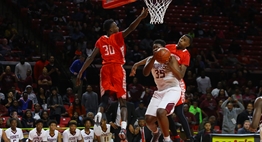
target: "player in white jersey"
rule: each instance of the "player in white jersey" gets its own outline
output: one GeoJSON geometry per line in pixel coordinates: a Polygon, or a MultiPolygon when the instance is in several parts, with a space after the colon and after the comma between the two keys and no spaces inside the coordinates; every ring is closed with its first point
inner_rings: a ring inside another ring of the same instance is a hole
{"type": "Polygon", "coordinates": [[[51,120],[50,122],[49,120],[49,128],[50,129],[46,130],[47,136],[47,141],[50,142],[60,142],[62,141],[61,137],[61,133],[57,130],[56,131],[57,126],[57,122],[55,120],[51,120]]]}
{"type": "MultiPolygon", "coordinates": [[[[175,65],[176,59],[174,56],[171,56],[169,61],[167,63],[163,64],[156,61],[154,55],[149,57],[145,66],[144,65],[143,74],[147,77],[151,72],[154,78],[154,80],[157,86],[158,90],[154,92],[154,93],[146,112],[146,122],[149,129],[153,132],[153,136],[151,142],[157,142],[161,134],[155,122],[158,121],[158,123],[163,133],[164,138],[164,142],[171,142],[169,131],[169,124],[167,116],[173,113],[175,105],[176,105],[180,98],[181,94],[181,90],[179,82],[180,78],[179,77],[180,72],[176,69],[175,65]]],[[[165,41],[161,40],[155,40],[153,44],[153,54],[157,49],[161,48],[164,48],[165,45],[165,41]]]]}
{"type": "Polygon", "coordinates": [[[17,128],[17,120],[13,118],[11,118],[10,121],[10,128],[9,128],[5,131],[7,139],[11,142],[22,142],[23,138],[24,138],[22,130],[19,128],[17,128]]]}
{"type": "Polygon", "coordinates": [[[107,120],[105,115],[103,114],[101,119],[101,123],[99,124],[95,124],[94,126],[94,130],[95,134],[97,137],[98,142],[113,142],[112,135],[112,133],[110,131],[110,124],[107,124],[107,120]]]}
{"type": "Polygon", "coordinates": [[[77,129],[77,122],[75,120],[71,120],[69,123],[69,129],[65,130],[63,133],[63,142],[82,142],[82,138],[81,133],[79,129],[77,129]]]}
{"type": "Polygon", "coordinates": [[[81,130],[81,134],[83,138],[84,142],[93,142],[94,138],[95,140],[96,138],[94,134],[94,131],[91,129],[90,128],[93,124],[93,120],[89,118],[85,118],[83,121],[85,129],[81,130]]]}
{"type": "Polygon", "coordinates": [[[46,132],[43,128],[43,120],[39,119],[40,120],[36,120],[36,124],[35,122],[36,128],[32,129],[29,133],[29,134],[28,138],[29,142],[47,142],[47,136],[46,132]]]}

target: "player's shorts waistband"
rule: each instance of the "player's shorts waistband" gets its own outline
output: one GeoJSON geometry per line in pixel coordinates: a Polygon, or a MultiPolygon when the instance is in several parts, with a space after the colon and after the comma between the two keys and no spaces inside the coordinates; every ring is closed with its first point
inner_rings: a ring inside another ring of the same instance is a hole
{"type": "Polygon", "coordinates": [[[118,65],[123,66],[123,64],[121,63],[117,63],[112,62],[108,63],[104,63],[103,65],[118,65]]]}
{"type": "Polygon", "coordinates": [[[179,87],[172,87],[162,90],[161,90],[154,91],[160,93],[170,91],[170,90],[181,91],[181,88],[179,87]]]}

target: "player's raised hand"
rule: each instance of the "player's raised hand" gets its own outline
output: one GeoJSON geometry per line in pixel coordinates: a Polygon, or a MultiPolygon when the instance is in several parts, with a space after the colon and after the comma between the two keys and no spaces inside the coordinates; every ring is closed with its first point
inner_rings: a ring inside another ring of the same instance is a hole
{"type": "Polygon", "coordinates": [[[144,8],[144,6],[140,15],[140,17],[144,19],[145,18],[147,17],[148,13],[148,8],[144,8]]]}
{"type": "Polygon", "coordinates": [[[81,80],[82,74],[79,74],[77,75],[76,86],[79,86],[81,84],[81,80]]]}

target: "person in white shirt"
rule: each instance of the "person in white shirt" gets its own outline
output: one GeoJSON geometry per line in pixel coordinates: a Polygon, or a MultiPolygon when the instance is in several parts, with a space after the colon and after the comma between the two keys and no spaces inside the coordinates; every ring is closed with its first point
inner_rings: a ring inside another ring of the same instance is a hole
{"type": "Polygon", "coordinates": [[[93,120],[89,118],[85,118],[83,121],[83,122],[85,129],[81,130],[81,134],[83,138],[84,142],[93,142],[93,141],[95,138],[94,131],[91,129],[90,128],[93,124],[93,120]]]}
{"type": "Polygon", "coordinates": [[[5,131],[7,139],[11,142],[22,142],[23,138],[24,138],[22,130],[19,128],[17,128],[17,120],[13,118],[11,118],[10,121],[10,128],[9,128],[5,131]]]}
{"type": "Polygon", "coordinates": [[[203,94],[206,94],[206,89],[212,87],[210,78],[205,75],[205,71],[201,71],[201,76],[199,76],[196,80],[198,88],[198,91],[203,94]]]}
{"type": "Polygon", "coordinates": [[[29,134],[28,138],[29,142],[47,142],[47,136],[46,132],[43,128],[43,120],[40,119],[35,122],[36,128],[32,129],[29,133],[29,134]]]}
{"type": "Polygon", "coordinates": [[[57,122],[55,120],[51,120],[50,122],[49,120],[49,128],[50,129],[46,130],[47,137],[47,141],[50,142],[62,142],[61,135],[61,134],[57,129],[56,131],[57,126],[57,122]]]}
{"type": "Polygon", "coordinates": [[[107,120],[105,115],[103,114],[101,119],[101,123],[99,124],[95,124],[94,127],[94,132],[97,137],[98,142],[114,142],[112,138],[112,133],[110,131],[110,124],[107,124],[107,120]]]}
{"type": "Polygon", "coordinates": [[[23,90],[25,86],[23,85],[23,81],[25,81],[27,77],[27,72],[28,70],[32,71],[32,69],[31,65],[27,62],[25,62],[25,58],[24,57],[20,57],[20,62],[16,64],[15,69],[15,76],[17,77],[18,81],[19,88],[23,90]]]}
{"type": "Polygon", "coordinates": [[[81,133],[79,129],[77,129],[77,122],[75,120],[71,120],[69,123],[69,129],[65,130],[63,133],[63,142],[82,142],[82,138],[81,133]]]}

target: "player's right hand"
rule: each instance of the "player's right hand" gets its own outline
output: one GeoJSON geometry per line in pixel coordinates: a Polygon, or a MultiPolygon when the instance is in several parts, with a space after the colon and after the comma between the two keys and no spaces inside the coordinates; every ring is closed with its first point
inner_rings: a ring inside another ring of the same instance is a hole
{"type": "Polygon", "coordinates": [[[131,69],[130,75],[128,76],[135,76],[137,68],[137,66],[138,65],[134,64],[131,69]]]}
{"type": "Polygon", "coordinates": [[[81,80],[82,74],[79,74],[77,75],[76,86],[79,86],[81,84],[81,80]]]}
{"type": "Polygon", "coordinates": [[[147,17],[148,13],[148,8],[144,8],[144,6],[140,15],[140,17],[144,19],[145,18],[147,17]]]}

